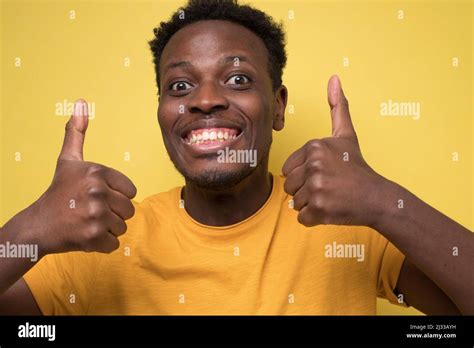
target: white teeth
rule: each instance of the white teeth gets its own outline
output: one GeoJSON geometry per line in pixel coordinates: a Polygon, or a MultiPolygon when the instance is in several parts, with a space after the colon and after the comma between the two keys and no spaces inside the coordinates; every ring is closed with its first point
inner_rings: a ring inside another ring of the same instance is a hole
{"type": "Polygon", "coordinates": [[[202,131],[202,133],[194,134],[190,135],[186,142],[190,145],[198,145],[203,143],[207,141],[214,142],[223,142],[228,140],[232,140],[237,138],[237,134],[229,134],[229,132],[220,130],[218,131],[202,131]]]}

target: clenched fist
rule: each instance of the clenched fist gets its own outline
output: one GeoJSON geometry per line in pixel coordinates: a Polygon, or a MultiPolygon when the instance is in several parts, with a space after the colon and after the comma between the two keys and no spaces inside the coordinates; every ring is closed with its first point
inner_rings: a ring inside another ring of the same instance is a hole
{"type": "Polygon", "coordinates": [[[299,210],[298,221],[307,227],[321,224],[350,225],[359,225],[372,226],[377,213],[377,194],[378,190],[386,179],[377,174],[363,159],[350,115],[347,100],[343,93],[338,76],[332,76],[328,84],[328,101],[331,109],[332,123],[332,136],[327,138],[310,140],[305,145],[290,156],[285,163],[282,170],[286,179],[284,188],[287,193],[293,196],[294,209],[299,210]]]}
{"type": "Polygon", "coordinates": [[[125,175],[111,168],[83,160],[83,145],[88,123],[87,105],[85,101],[80,100],[76,103],[74,112],[66,126],[66,131],[63,146],[60,154],[52,183],[45,193],[31,207],[31,223],[42,254],[72,251],[86,251],[111,252],[119,247],[119,241],[117,237],[125,233],[127,227],[125,221],[134,215],[134,207],[131,200],[136,194],[136,187],[125,175]]]}

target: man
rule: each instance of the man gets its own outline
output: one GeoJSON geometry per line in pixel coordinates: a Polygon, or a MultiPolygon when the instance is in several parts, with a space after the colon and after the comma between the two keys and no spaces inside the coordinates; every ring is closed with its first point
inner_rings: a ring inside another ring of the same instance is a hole
{"type": "Polygon", "coordinates": [[[376,173],[363,159],[339,79],[335,75],[328,81],[328,96],[333,128],[331,137],[310,140],[288,158],[282,169],[283,176],[269,174],[268,163],[272,132],[283,130],[287,91],[280,78],[286,61],[283,30],[261,11],[229,1],[192,1],[155,31],[155,38],[150,44],[154,56],[159,92],[158,118],[166,148],[176,168],[185,178],[186,186],[152,196],[140,203],[132,202],[137,188],[121,173],[101,165],[84,161],[82,150],[88,123],[85,101],[79,100],[69,122],[52,184],[38,200],[7,222],[0,232],[0,245],[38,245],[42,260],[34,264],[28,259],[0,258],[0,314],[363,314],[375,314],[377,295],[404,306],[411,305],[428,314],[474,314],[472,265],[474,260],[474,239],[471,232],[429,206],[403,188],[376,173]],[[257,159],[252,161],[235,155],[254,153],[257,159]]]}

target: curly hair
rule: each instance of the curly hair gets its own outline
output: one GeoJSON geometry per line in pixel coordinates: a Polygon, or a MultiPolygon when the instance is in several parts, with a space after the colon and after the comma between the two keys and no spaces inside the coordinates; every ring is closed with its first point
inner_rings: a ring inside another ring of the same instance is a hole
{"type": "Polygon", "coordinates": [[[243,26],[255,33],[264,43],[268,51],[268,67],[274,91],[281,85],[283,70],[286,64],[287,58],[285,48],[285,35],[281,23],[276,23],[270,16],[263,12],[248,5],[241,5],[235,0],[189,0],[186,6],[177,10],[168,22],[161,22],[159,26],[153,29],[155,38],[149,42],[150,47],[153,55],[153,61],[155,66],[156,80],[159,93],[160,90],[160,77],[159,66],[162,53],[166,45],[175,33],[189,24],[204,20],[227,20],[243,26]]]}

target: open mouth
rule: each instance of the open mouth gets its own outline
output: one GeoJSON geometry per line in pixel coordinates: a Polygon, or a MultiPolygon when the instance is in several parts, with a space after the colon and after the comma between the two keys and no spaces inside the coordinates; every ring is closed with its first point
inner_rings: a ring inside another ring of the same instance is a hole
{"type": "Polygon", "coordinates": [[[193,146],[200,145],[213,145],[232,141],[239,137],[242,133],[242,129],[234,128],[215,127],[213,128],[201,128],[192,130],[187,133],[182,137],[186,144],[193,146]]]}

